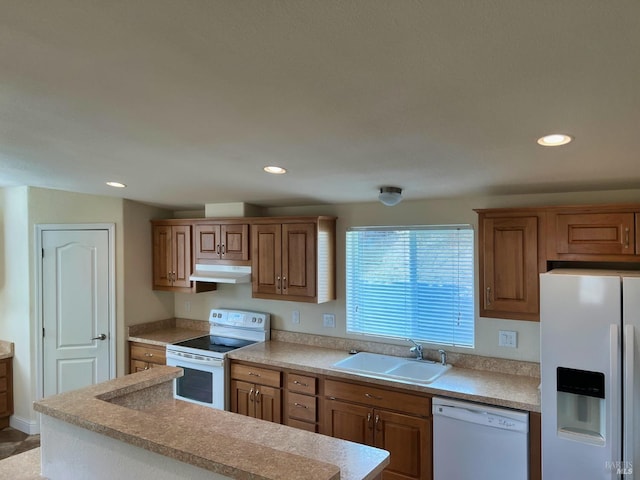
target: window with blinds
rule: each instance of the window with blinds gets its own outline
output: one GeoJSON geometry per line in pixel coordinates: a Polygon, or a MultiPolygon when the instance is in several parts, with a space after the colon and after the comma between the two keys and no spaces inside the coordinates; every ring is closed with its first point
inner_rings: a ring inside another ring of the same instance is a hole
{"type": "Polygon", "coordinates": [[[380,227],[353,227],[347,230],[346,247],[346,284],[347,332],[352,333],[406,339],[453,346],[474,347],[474,234],[471,225],[380,227]]]}

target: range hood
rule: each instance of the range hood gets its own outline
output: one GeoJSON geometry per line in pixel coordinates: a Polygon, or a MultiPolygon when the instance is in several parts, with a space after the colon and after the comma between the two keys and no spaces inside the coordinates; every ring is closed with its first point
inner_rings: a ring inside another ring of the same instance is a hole
{"type": "Polygon", "coordinates": [[[251,283],[251,266],[245,266],[211,265],[203,264],[195,264],[195,270],[189,278],[191,281],[217,283],[228,283],[232,284],[247,283],[251,283]]]}

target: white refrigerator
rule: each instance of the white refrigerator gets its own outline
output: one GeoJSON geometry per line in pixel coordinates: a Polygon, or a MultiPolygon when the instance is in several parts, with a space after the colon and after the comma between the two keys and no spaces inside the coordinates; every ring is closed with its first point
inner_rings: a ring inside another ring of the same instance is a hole
{"type": "Polygon", "coordinates": [[[640,272],[566,269],[558,269],[540,275],[541,402],[542,420],[542,471],[544,480],[565,479],[605,479],[640,480],[640,398],[638,376],[640,372],[640,272]]]}

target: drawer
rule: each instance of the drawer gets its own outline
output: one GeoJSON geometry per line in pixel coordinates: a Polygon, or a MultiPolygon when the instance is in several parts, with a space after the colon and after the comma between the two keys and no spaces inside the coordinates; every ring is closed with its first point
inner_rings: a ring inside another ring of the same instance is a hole
{"type": "Polygon", "coordinates": [[[8,412],[8,395],[6,392],[0,394],[0,415],[4,415],[11,412],[8,412]]]}
{"type": "Polygon", "coordinates": [[[310,423],[294,419],[289,418],[287,421],[287,425],[295,428],[315,433],[318,433],[318,426],[314,423],[310,423]]]}
{"type": "Polygon", "coordinates": [[[159,364],[166,364],[166,348],[154,345],[150,345],[137,343],[130,343],[130,354],[131,360],[137,360],[159,364]]]}
{"type": "Polygon", "coordinates": [[[5,392],[7,391],[8,383],[7,377],[0,377],[0,392],[5,392]]]}
{"type": "Polygon", "coordinates": [[[296,392],[308,394],[313,395],[317,394],[317,380],[315,377],[300,375],[301,374],[287,373],[287,389],[292,392],[296,392]]]}
{"type": "Polygon", "coordinates": [[[8,372],[8,362],[6,361],[0,361],[0,377],[6,377],[8,372]]]}
{"type": "Polygon", "coordinates": [[[135,373],[141,371],[147,370],[149,367],[149,363],[143,361],[137,360],[131,360],[130,365],[130,373],[135,373]]]}
{"type": "Polygon", "coordinates": [[[247,382],[270,386],[278,388],[281,386],[281,372],[279,371],[267,369],[255,366],[232,363],[231,366],[231,378],[242,380],[247,382]]]}
{"type": "Polygon", "coordinates": [[[316,397],[308,396],[295,393],[288,393],[287,398],[288,398],[287,407],[288,417],[311,422],[315,422],[317,418],[316,414],[317,410],[317,401],[316,397]]]}
{"type": "Polygon", "coordinates": [[[431,416],[431,398],[397,391],[386,390],[372,386],[358,384],[354,384],[328,379],[326,379],[324,384],[325,394],[328,397],[344,400],[370,406],[384,408],[427,417],[431,416]]]}

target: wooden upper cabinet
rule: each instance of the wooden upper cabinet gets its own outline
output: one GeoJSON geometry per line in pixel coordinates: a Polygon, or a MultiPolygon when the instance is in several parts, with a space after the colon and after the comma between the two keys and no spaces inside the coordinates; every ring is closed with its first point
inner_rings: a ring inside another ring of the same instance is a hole
{"type": "Polygon", "coordinates": [[[241,224],[227,224],[197,223],[194,225],[195,247],[195,263],[220,263],[249,264],[249,226],[247,223],[241,224]]]}
{"type": "Polygon", "coordinates": [[[152,252],[153,289],[178,292],[196,292],[211,291],[216,289],[216,283],[191,282],[189,278],[193,270],[192,222],[183,220],[153,220],[152,225],[152,237],[153,241],[152,252]]]}
{"type": "Polygon", "coordinates": [[[192,270],[191,257],[191,225],[153,225],[153,289],[160,289],[191,288],[191,283],[189,279],[192,270]]]}
{"type": "Polygon", "coordinates": [[[479,222],[479,247],[480,271],[479,292],[480,316],[529,320],[539,320],[539,273],[545,270],[545,263],[539,247],[544,244],[539,239],[542,228],[539,215],[533,212],[524,212],[520,214],[480,213],[479,222]]]}
{"type": "Polygon", "coordinates": [[[549,211],[548,216],[550,231],[548,250],[552,259],[561,260],[639,261],[638,254],[636,229],[638,213],[631,211],[598,211],[577,210],[567,211],[549,211]]]}
{"type": "Polygon", "coordinates": [[[261,298],[320,303],[335,299],[335,218],[320,217],[291,219],[265,219],[258,223],[253,223],[251,229],[252,292],[254,298],[261,298]]]}

